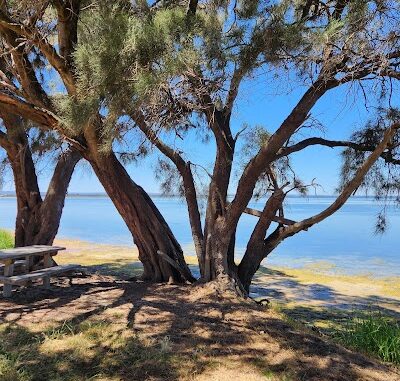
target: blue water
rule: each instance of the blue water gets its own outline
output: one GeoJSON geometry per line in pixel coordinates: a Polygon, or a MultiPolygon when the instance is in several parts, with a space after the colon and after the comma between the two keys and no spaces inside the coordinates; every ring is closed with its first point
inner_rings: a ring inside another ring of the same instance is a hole
{"type": "MultiPolygon", "coordinates": [[[[267,263],[280,266],[301,267],[327,261],[335,265],[335,271],[353,273],[369,273],[375,276],[400,275],[400,210],[394,207],[388,209],[389,228],[384,235],[374,235],[374,221],[383,206],[370,198],[358,197],[352,199],[337,213],[318,225],[314,226],[310,229],[286,240],[267,258],[267,263]]],[[[67,198],[58,237],[76,239],[116,245],[132,245],[131,235],[109,199],[105,197],[85,197],[67,198]]],[[[163,214],[188,256],[194,254],[186,207],[183,199],[155,197],[154,201],[163,214]]],[[[322,210],[332,202],[333,198],[327,197],[311,197],[307,198],[288,198],[286,217],[294,220],[298,220],[315,214],[322,210]]],[[[247,240],[257,219],[253,216],[243,215],[237,233],[236,254],[239,258],[243,254],[247,240]]],[[[0,198],[0,227],[13,229],[16,211],[16,198],[0,198]]],[[[251,207],[262,209],[262,202],[253,202],[251,207]]]]}

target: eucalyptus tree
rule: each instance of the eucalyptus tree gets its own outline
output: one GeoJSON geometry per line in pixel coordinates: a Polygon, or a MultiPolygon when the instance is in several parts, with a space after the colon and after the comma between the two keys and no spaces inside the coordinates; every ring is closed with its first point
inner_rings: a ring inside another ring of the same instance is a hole
{"type": "MultiPolygon", "coordinates": [[[[179,281],[193,279],[183,257],[182,249],[162,216],[146,192],[132,180],[116,155],[113,151],[113,141],[119,137],[118,132],[107,135],[105,126],[114,125],[116,131],[120,131],[119,122],[112,111],[104,115],[104,106],[101,97],[91,103],[89,108],[81,107],[83,103],[79,91],[80,73],[76,73],[75,61],[79,55],[77,51],[80,45],[79,33],[90,25],[91,9],[97,5],[88,1],[74,0],[7,1],[0,0],[0,32],[2,48],[1,53],[7,64],[6,72],[1,72],[0,106],[3,113],[12,113],[31,121],[45,129],[54,131],[85,159],[90,163],[97,176],[130,230],[139,249],[139,256],[144,265],[144,278],[160,281],[170,280],[179,281]],[[75,121],[79,119],[79,126],[68,123],[71,118],[75,121]],[[81,23],[86,12],[89,16],[81,23]],[[162,252],[164,256],[157,255],[158,251],[162,252]],[[11,73],[11,80],[7,72],[11,73]]],[[[114,42],[97,40],[100,45],[109,48],[109,56],[101,58],[112,61],[114,42]]],[[[107,27],[113,28],[116,40],[125,27],[116,20],[107,27]]],[[[128,11],[132,6],[128,0],[118,3],[119,8],[128,11]]],[[[150,48],[145,43],[143,50],[150,48]]]]}
{"type": "Polygon", "coordinates": [[[33,245],[52,245],[58,231],[69,184],[74,170],[81,157],[78,151],[66,149],[60,141],[52,134],[40,132],[35,132],[33,128],[20,117],[9,113],[0,112],[0,116],[2,120],[2,127],[0,131],[0,146],[4,151],[5,155],[1,166],[3,175],[7,166],[11,167],[17,200],[17,213],[15,225],[15,247],[33,245]],[[56,156],[56,164],[44,198],[43,198],[39,188],[37,172],[35,164],[35,157],[45,156],[47,161],[51,160],[51,156],[56,156]]]}
{"type": "MultiPolygon", "coordinates": [[[[187,203],[194,242],[203,281],[217,280],[235,284],[239,290],[246,292],[261,262],[284,240],[319,223],[335,213],[362,184],[367,173],[378,161],[395,163],[396,135],[400,120],[396,117],[380,124],[380,132],[372,143],[356,135],[347,141],[331,141],[315,135],[302,140],[299,131],[308,121],[316,103],[334,89],[369,83],[382,83],[399,80],[400,44],[398,26],[400,20],[399,3],[395,1],[334,0],[330,1],[209,1],[184,3],[171,1],[157,2],[151,7],[145,1],[124,7],[101,1],[92,6],[90,18],[85,21],[75,63],[79,79],[80,107],[86,111],[101,100],[104,112],[112,119],[123,118],[126,127],[140,129],[148,139],[176,168],[187,203]],[[233,163],[238,154],[237,143],[241,133],[232,129],[233,114],[242,83],[269,70],[303,82],[304,92],[293,108],[288,108],[286,119],[272,131],[261,130],[256,134],[258,145],[253,142],[251,155],[243,169],[236,184],[233,180],[233,163]],[[318,214],[297,222],[286,218],[285,198],[292,191],[304,192],[307,188],[291,170],[290,161],[291,155],[315,145],[346,148],[352,152],[363,152],[345,177],[339,194],[332,204],[318,214]],[[209,176],[207,205],[204,225],[200,217],[196,184],[189,152],[185,152],[185,133],[195,129],[211,134],[216,146],[213,168],[209,176]],[[268,198],[262,211],[254,212],[260,217],[249,239],[246,251],[239,265],[234,262],[235,235],[240,217],[246,212],[253,195],[261,190],[268,198]],[[170,145],[165,137],[171,134],[183,139],[182,146],[170,145]],[[227,191],[234,186],[233,199],[229,199],[227,191]]],[[[119,132],[111,123],[104,131],[108,136],[119,132]]]]}

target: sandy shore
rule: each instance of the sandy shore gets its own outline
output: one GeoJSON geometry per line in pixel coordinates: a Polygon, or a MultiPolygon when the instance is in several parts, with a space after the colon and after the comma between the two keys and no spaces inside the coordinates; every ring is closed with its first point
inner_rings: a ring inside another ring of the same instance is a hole
{"type": "MultiPolygon", "coordinates": [[[[135,248],[102,245],[72,240],[57,240],[54,244],[68,247],[55,258],[60,263],[78,263],[87,267],[87,274],[74,277],[72,284],[65,278],[53,279],[50,290],[39,286],[15,289],[12,300],[0,298],[0,356],[0,378],[5,371],[7,380],[24,381],[37,379],[85,381],[89,379],[100,381],[128,381],[132,380],[173,381],[231,380],[244,381],[285,381],[289,380],[330,381],[344,380],[397,381],[400,376],[399,369],[362,354],[343,348],[330,333],[337,332],[355,311],[359,314],[369,308],[399,317],[399,299],[389,281],[329,274],[321,267],[301,269],[281,269],[261,268],[254,281],[253,291],[269,299],[269,307],[220,291],[215,283],[194,286],[155,284],[126,279],[139,275],[142,269],[135,248]]],[[[195,257],[187,257],[189,263],[195,271],[195,257]]]]}
{"type": "MultiPolygon", "coordinates": [[[[273,303],[280,304],[292,309],[300,306],[312,308],[332,308],[350,311],[360,309],[378,308],[382,311],[400,318],[400,277],[385,277],[375,278],[369,275],[361,274],[349,275],[336,272],[333,266],[325,262],[321,262],[304,268],[276,267],[261,267],[254,280],[252,288],[252,297],[266,297],[273,303]]],[[[57,260],[61,263],[76,263],[86,266],[93,266],[101,273],[125,278],[139,275],[142,269],[137,250],[134,246],[130,247],[99,244],[81,241],[60,239],[54,243],[68,248],[57,256],[57,260]]],[[[185,258],[195,274],[198,270],[196,258],[190,256],[185,258]]]]}

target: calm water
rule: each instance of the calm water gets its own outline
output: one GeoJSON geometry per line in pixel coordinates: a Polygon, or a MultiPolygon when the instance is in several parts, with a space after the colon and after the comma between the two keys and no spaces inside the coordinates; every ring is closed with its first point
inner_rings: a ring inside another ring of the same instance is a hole
{"type": "MultiPolygon", "coordinates": [[[[400,210],[393,207],[388,210],[389,230],[383,236],[374,234],[374,221],[382,206],[371,199],[358,197],[352,199],[336,214],[308,231],[287,239],[268,259],[267,263],[283,266],[300,267],[326,261],[335,265],[335,271],[354,273],[371,273],[375,276],[400,275],[400,210]]],[[[105,197],[67,198],[58,237],[79,239],[100,243],[123,245],[132,245],[131,235],[109,199],[105,197]]],[[[155,197],[154,200],[184,248],[185,254],[194,255],[186,207],[181,199],[155,197]]],[[[328,197],[312,197],[308,198],[289,198],[286,217],[296,220],[310,216],[324,209],[333,199],[328,197]]],[[[16,210],[16,198],[0,198],[0,227],[13,229],[16,210]]],[[[255,217],[244,215],[240,223],[237,238],[237,257],[242,255],[248,238],[256,221],[255,217]]],[[[254,202],[251,206],[261,210],[263,204],[254,202]]]]}

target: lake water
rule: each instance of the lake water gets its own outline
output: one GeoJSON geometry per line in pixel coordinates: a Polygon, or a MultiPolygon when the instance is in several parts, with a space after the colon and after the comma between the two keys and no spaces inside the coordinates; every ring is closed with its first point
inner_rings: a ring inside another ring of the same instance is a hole
{"type": "MultiPolygon", "coordinates": [[[[328,263],[334,266],[332,271],[351,273],[369,273],[375,276],[400,276],[400,210],[394,207],[388,209],[389,228],[384,235],[374,235],[374,224],[382,205],[370,198],[362,197],[354,197],[338,212],[323,222],[283,242],[268,258],[266,262],[277,266],[300,267],[328,263]]],[[[116,245],[132,245],[132,237],[108,197],[82,197],[67,198],[58,237],[76,239],[116,245]]],[[[183,200],[176,198],[153,197],[155,202],[183,247],[186,255],[194,254],[186,206],[183,200]]],[[[298,220],[315,214],[322,210],[334,200],[330,197],[320,197],[296,198],[288,198],[286,217],[294,220],[298,220]]],[[[16,211],[16,199],[11,197],[0,198],[0,227],[13,229],[16,211]]],[[[239,224],[236,245],[236,254],[239,258],[243,254],[247,240],[256,221],[256,217],[244,215],[239,224]]],[[[262,209],[262,202],[253,202],[251,207],[262,209]]]]}

